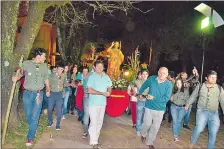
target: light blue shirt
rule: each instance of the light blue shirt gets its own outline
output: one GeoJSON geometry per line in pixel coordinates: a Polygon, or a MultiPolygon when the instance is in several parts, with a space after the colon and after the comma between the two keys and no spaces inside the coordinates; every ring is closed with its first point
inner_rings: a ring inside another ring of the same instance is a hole
{"type": "MultiPolygon", "coordinates": [[[[106,73],[101,74],[103,75],[101,76],[95,72],[94,72],[88,77],[87,86],[89,88],[91,88],[97,91],[102,92],[107,92],[107,89],[112,86],[112,82],[108,75],[104,74],[106,73]]],[[[106,97],[102,95],[90,94],[89,95],[89,105],[94,106],[102,106],[106,105],[106,97]]]]}

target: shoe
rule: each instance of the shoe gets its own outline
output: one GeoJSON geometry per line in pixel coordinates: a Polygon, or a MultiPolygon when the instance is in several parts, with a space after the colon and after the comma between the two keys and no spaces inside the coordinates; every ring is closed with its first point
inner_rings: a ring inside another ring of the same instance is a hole
{"type": "Polygon", "coordinates": [[[179,138],[178,137],[174,137],[174,141],[177,142],[179,141],[179,138]]]}
{"type": "Polygon", "coordinates": [[[101,148],[97,145],[99,144],[94,144],[93,147],[93,149],[99,149],[101,148]]]}
{"type": "Polygon", "coordinates": [[[62,119],[65,120],[66,119],[65,116],[62,116],[62,119]]]}
{"type": "Polygon", "coordinates": [[[49,128],[52,127],[53,123],[53,122],[49,123],[48,123],[47,127],[49,128]]]}
{"type": "Polygon", "coordinates": [[[58,131],[62,130],[60,128],[60,126],[56,126],[56,130],[58,131]]]}
{"type": "Polygon", "coordinates": [[[82,136],[82,138],[87,138],[88,134],[86,133],[85,132],[82,136]]]}
{"type": "Polygon", "coordinates": [[[75,115],[74,112],[71,112],[71,115],[75,115]]]}
{"type": "Polygon", "coordinates": [[[48,113],[47,109],[46,109],[43,111],[46,116],[48,113]]]}
{"type": "Polygon", "coordinates": [[[183,128],[190,130],[192,129],[187,125],[186,126],[184,123],[183,128]]]}
{"type": "Polygon", "coordinates": [[[82,117],[78,117],[78,121],[82,121],[82,117]]]}
{"type": "Polygon", "coordinates": [[[149,147],[149,149],[154,149],[156,148],[152,145],[148,145],[149,147]]]}
{"type": "Polygon", "coordinates": [[[32,146],[33,145],[33,141],[30,139],[28,139],[26,143],[27,148],[28,146],[32,146]]]}
{"type": "Polygon", "coordinates": [[[141,135],[140,131],[137,131],[137,136],[141,136],[141,135]]]}
{"type": "Polygon", "coordinates": [[[141,140],[143,144],[144,143],[146,142],[146,137],[141,136],[141,140]]]}
{"type": "Polygon", "coordinates": [[[194,145],[195,144],[189,144],[189,149],[192,149],[194,145]]]}
{"type": "Polygon", "coordinates": [[[132,128],[136,128],[136,125],[133,125],[132,128]]]}

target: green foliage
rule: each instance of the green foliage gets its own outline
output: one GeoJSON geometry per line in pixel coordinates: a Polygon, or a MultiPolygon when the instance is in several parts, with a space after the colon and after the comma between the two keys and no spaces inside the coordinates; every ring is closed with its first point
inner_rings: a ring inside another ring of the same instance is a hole
{"type": "MultiPolygon", "coordinates": [[[[9,144],[13,146],[14,148],[18,149],[22,149],[27,148],[25,144],[26,140],[26,136],[28,131],[28,126],[26,121],[24,117],[23,116],[23,120],[20,123],[17,128],[9,130],[9,131],[6,136],[6,142],[7,146],[9,144]]],[[[36,134],[36,136],[34,142],[35,144],[37,139],[38,140],[43,132],[47,127],[47,117],[44,115],[43,114],[40,118],[38,128],[36,134]]]]}

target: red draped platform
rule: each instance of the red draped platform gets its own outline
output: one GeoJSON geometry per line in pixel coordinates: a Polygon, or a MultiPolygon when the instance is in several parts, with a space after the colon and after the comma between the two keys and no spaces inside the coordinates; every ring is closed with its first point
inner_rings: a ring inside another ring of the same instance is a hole
{"type": "MultiPolygon", "coordinates": [[[[121,115],[125,110],[128,106],[129,102],[129,96],[126,90],[122,91],[118,90],[112,90],[111,96],[107,98],[107,101],[106,112],[109,116],[113,117],[117,117],[121,115]]],[[[83,106],[82,102],[83,102],[84,93],[83,86],[78,86],[76,96],[76,105],[78,109],[82,111],[83,110],[83,106]]]]}
{"type": "Polygon", "coordinates": [[[125,110],[128,106],[129,102],[129,96],[127,92],[127,90],[122,91],[120,90],[112,90],[111,96],[107,98],[107,101],[106,112],[109,116],[113,117],[117,117],[121,115],[125,110]]]}

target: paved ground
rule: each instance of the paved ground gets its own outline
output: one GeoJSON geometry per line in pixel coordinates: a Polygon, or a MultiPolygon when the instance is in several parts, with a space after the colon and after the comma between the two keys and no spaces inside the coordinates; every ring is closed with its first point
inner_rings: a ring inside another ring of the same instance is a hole
{"type": "MultiPolygon", "coordinates": [[[[132,126],[131,116],[125,114],[121,116],[116,118],[110,117],[106,115],[105,120],[103,127],[101,131],[100,140],[102,148],[136,148],[140,149],[149,148],[145,144],[141,143],[140,138],[136,135],[135,131],[132,126]]],[[[62,121],[61,126],[61,131],[56,132],[55,127],[51,128],[44,132],[42,136],[34,147],[36,149],[43,148],[47,148],[51,149],[56,148],[92,148],[89,145],[88,139],[83,139],[82,136],[83,131],[82,126],[80,122],[78,122],[77,117],[68,115],[66,119],[62,121]],[[53,136],[51,139],[51,134],[53,136]]],[[[188,148],[189,139],[192,131],[184,130],[182,127],[180,134],[180,141],[177,143],[173,141],[172,133],[172,129],[167,125],[161,126],[161,127],[154,144],[155,148],[188,148]]],[[[217,137],[216,148],[224,148],[224,127],[222,123],[217,137]]],[[[206,148],[208,134],[206,130],[200,137],[196,148],[206,148]]],[[[192,120],[189,126],[193,127],[194,123],[192,120]]],[[[194,119],[193,115],[191,119],[194,119]]]]}

